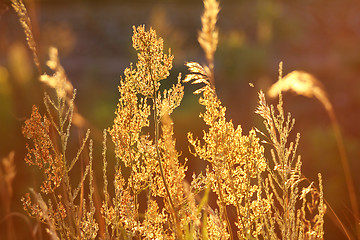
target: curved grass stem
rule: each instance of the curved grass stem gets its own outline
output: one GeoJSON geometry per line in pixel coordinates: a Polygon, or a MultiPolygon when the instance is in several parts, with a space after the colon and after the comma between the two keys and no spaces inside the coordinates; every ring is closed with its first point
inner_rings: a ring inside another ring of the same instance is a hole
{"type": "Polygon", "coordinates": [[[346,152],[344,143],[339,124],[338,122],[334,111],[332,105],[329,105],[331,106],[326,108],[326,109],[329,115],[332,125],[336,140],[342,166],[349,195],[350,202],[354,217],[356,225],[356,233],[359,238],[360,236],[360,228],[358,223],[360,219],[359,216],[359,209],[353,179],[350,168],[349,163],[346,152]]]}

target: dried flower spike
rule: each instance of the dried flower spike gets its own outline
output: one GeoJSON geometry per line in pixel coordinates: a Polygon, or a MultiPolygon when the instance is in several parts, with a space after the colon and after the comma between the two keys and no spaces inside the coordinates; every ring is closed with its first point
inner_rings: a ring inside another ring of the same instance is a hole
{"type": "Polygon", "coordinates": [[[73,90],[73,86],[67,78],[65,71],[60,63],[58,56],[58,51],[55,47],[50,47],[49,50],[49,58],[50,58],[47,62],[47,64],[50,69],[54,71],[54,74],[51,76],[44,74],[40,76],[40,80],[56,90],[57,95],[59,99],[66,99],[67,94],[72,94],[73,90]]]}

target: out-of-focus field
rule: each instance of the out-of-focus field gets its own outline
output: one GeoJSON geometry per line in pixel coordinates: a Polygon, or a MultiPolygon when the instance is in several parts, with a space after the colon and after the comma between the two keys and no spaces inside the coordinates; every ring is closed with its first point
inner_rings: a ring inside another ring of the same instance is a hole
{"type": "MultiPolygon", "coordinates": [[[[360,2],[353,0],[300,0],[286,1],[264,0],[246,0],[238,1],[222,0],[218,23],[220,37],[215,62],[216,85],[218,94],[228,110],[228,114],[235,124],[242,124],[245,133],[253,126],[262,127],[261,118],[254,114],[257,102],[257,91],[261,89],[265,91],[277,80],[279,62],[284,61],[284,74],[297,70],[304,70],[313,74],[322,82],[334,107],[341,127],[358,197],[360,197],[360,80],[360,2]],[[253,83],[255,87],[250,87],[248,83],[253,83]]],[[[112,123],[118,98],[119,77],[130,63],[137,59],[131,45],[132,26],[144,24],[148,27],[152,26],[175,56],[170,84],[176,81],[178,72],[187,73],[184,63],[188,61],[206,61],[197,42],[197,32],[201,26],[200,17],[203,7],[201,1],[162,1],[42,1],[27,1],[36,40],[39,44],[41,61],[47,61],[47,48],[55,45],[59,50],[60,59],[70,80],[78,91],[76,102],[80,113],[98,130],[108,128],[112,123]]],[[[7,1],[0,4],[0,158],[5,157],[11,151],[15,151],[16,176],[11,211],[24,213],[20,200],[30,186],[37,186],[36,171],[24,164],[25,140],[21,134],[21,126],[30,115],[32,104],[41,105],[45,88],[38,80],[39,74],[33,64],[31,53],[27,48],[24,34],[17,17],[7,1]]],[[[302,157],[304,175],[315,181],[318,172],[322,173],[325,197],[340,217],[344,225],[348,225],[352,215],[336,142],[327,113],[316,99],[309,99],[288,93],[284,95],[285,108],[296,119],[295,132],[301,132],[299,151],[302,157]]],[[[204,169],[204,163],[189,154],[186,133],[191,131],[200,136],[199,128],[203,126],[197,114],[201,109],[196,97],[192,95],[193,86],[186,85],[184,102],[174,114],[175,132],[178,150],[182,152],[182,156],[189,158],[189,176],[204,169]]],[[[343,239],[341,232],[329,218],[325,218],[325,239],[343,239]]],[[[17,238],[29,236],[22,218],[14,218],[15,227],[23,229],[17,238]]],[[[0,240],[5,232],[4,211],[0,206],[0,240]]],[[[101,143],[97,142],[99,148],[94,150],[100,157],[101,143]]],[[[97,177],[101,182],[101,171],[97,177]]],[[[100,161],[94,165],[102,166],[100,161]]]]}

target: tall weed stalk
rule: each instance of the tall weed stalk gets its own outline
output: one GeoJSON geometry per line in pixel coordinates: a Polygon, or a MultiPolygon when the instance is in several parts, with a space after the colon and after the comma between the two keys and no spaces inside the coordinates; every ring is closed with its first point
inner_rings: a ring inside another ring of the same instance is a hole
{"type": "MultiPolygon", "coordinates": [[[[24,135],[32,143],[27,146],[28,153],[25,158],[26,163],[37,167],[43,178],[40,190],[31,189],[22,199],[24,207],[28,214],[44,224],[51,239],[210,239],[306,239],[323,238],[323,217],[326,209],[323,198],[322,179],[319,173],[319,188],[313,182],[305,186],[301,168],[301,160],[297,153],[299,134],[293,142],[287,143],[295,121],[289,115],[285,115],[281,96],[276,112],[274,106],[268,106],[263,92],[259,92],[259,105],[256,111],[263,118],[267,133],[265,134],[254,128],[248,134],[243,133],[241,126],[236,126],[226,118],[226,108],[216,94],[214,56],[218,41],[217,16],[220,10],[218,0],[204,0],[204,12],[201,18],[202,28],[197,39],[205,54],[206,64],[191,62],[186,64],[190,72],[183,80],[180,73],[177,78],[177,83],[165,90],[160,90],[161,83],[169,79],[174,57],[169,50],[164,52],[164,42],[152,28],[148,29],[143,25],[133,28],[132,44],[137,53],[137,62],[126,68],[119,84],[119,100],[115,112],[116,116],[111,127],[103,131],[103,200],[100,208],[93,199],[100,194],[95,187],[93,143],[88,130],[76,153],[71,155],[68,147],[73,120],[81,122],[74,103],[76,93],[59,61],[57,48],[50,48],[48,66],[52,73],[40,75],[40,80],[56,91],[56,96],[45,94],[44,101],[46,112],[43,116],[35,105],[30,118],[26,120],[22,130],[24,135]],[[206,110],[199,115],[207,126],[201,139],[188,132],[188,139],[194,156],[207,162],[206,172],[197,176],[189,183],[184,179],[187,173],[187,159],[183,159],[177,150],[171,115],[176,108],[180,106],[184,93],[183,81],[200,86],[194,93],[200,95],[199,102],[206,110]],[[108,135],[111,139],[115,150],[114,176],[108,175],[108,135]],[[215,195],[217,206],[212,209],[208,204],[211,190],[215,195]],[[79,182],[73,188],[73,173],[81,176],[79,182]],[[80,158],[86,158],[80,163],[85,165],[85,171],[79,171],[80,158]],[[230,218],[230,212],[235,208],[236,218],[230,218]],[[270,149],[272,158],[268,159],[265,153],[270,149]],[[99,231],[99,221],[104,221],[103,229],[99,231]],[[100,219],[96,219],[95,212],[100,212],[100,219]]],[[[40,70],[36,44],[31,33],[31,23],[27,15],[25,5],[19,0],[13,0],[13,6],[20,18],[36,65],[40,70]]]]}

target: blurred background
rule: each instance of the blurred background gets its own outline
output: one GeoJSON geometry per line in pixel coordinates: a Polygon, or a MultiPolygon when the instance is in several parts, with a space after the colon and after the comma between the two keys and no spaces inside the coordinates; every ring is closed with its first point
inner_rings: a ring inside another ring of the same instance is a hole
{"type": "MultiPolygon", "coordinates": [[[[245,134],[253,127],[263,129],[261,118],[254,113],[257,103],[257,93],[260,89],[267,91],[271,85],[277,81],[279,61],[284,61],[284,75],[294,70],[304,70],[314,75],[324,86],[333,105],[340,124],[358,197],[360,197],[360,83],[360,2],[356,0],[222,0],[218,23],[219,31],[219,43],[215,58],[215,69],[217,93],[227,109],[228,118],[236,125],[240,124],[245,134]],[[250,87],[248,83],[253,83],[255,87],[250,87]]],[[[166,88],[176,82],[178,73],[187,74],[184,62],[191,61],[205,62],[205,58],[197,41],[197,34],[202,25],[200,19],[203,9],[202,0],[173,0],[133,1],[129,0],[107,1],[81,1],[27,0],[26,4],[32,22],[35,39],[39,46],[41,64],[45,66],[49,45],[59,48],[60,60],[67,74],[77,91],[76,103],[81,114],[90,122],[93,129],[102,131],[112,125],[119,96],[117,86],[125,68],[132,62],[136,62],[136,54],[131,45],[132,26],[144,24],[148,27],[152,26],[165,41],[165,48],[170,48],[175,57],[172,74],[168,80],[162,82],[166,88]]],[[[9,1],[3,0],[0,5],[0,158],[6,157],[11,151],[15,152],[16,177],[13,184],[15,190],[12,197],[11,211],[23,213],[20,200],[29,187],[38,186],[35,168],[27,166],[24,161],[26,141],[21,133],[21,126],[30,115],[32,105],[36,104],[44,112],[42,101],[44,91],[50,91],[38,81],[39,74],[32,60],[32,55],[27,46],[23,30],[9,1]]],[[[317,100],[286,93],[284,97],[284,107],[296,120],[293,138],[296,132],[302,133],[299,148],[303,163],[303,172],[310,180],[317,181],[317,173],[321,172],[323,176],[325,198],[346,226],[353,231],[353,213],[350,206],[336,142],[329,118],[324,108],[317,100]]],[[[202,138],[201,128],[205,127],[198,116],[202,108],[198,103],[198,97],[192,95],[194,87],[186,84],[184,102],[173,114],[178,150],[182,152],[182,158],[189,157],[189,180],[193,172],[200,173],[206,164],[189,154],[186,134],[190,131],[202,138]]],[[[335,222],[326,216],[325,223],[325,239],[339,239],[345,238],[335,222]]],[[[6,210],[0,206],[0,240],[5,234],[6,210]]],[[[98,165],[101,170],[101,140],[95,143],[95,152],[99,157],[98,165]]],[[[27,223],[20,217],[13,217],[15,226],[27,223]]],[[[24,230],[18,237],[31,235],[24,230]]],[[[102,182],[101,172],[95,177],[102,182]]],[[[276,104],[276,99],[268,100],[276,104]]]]}

